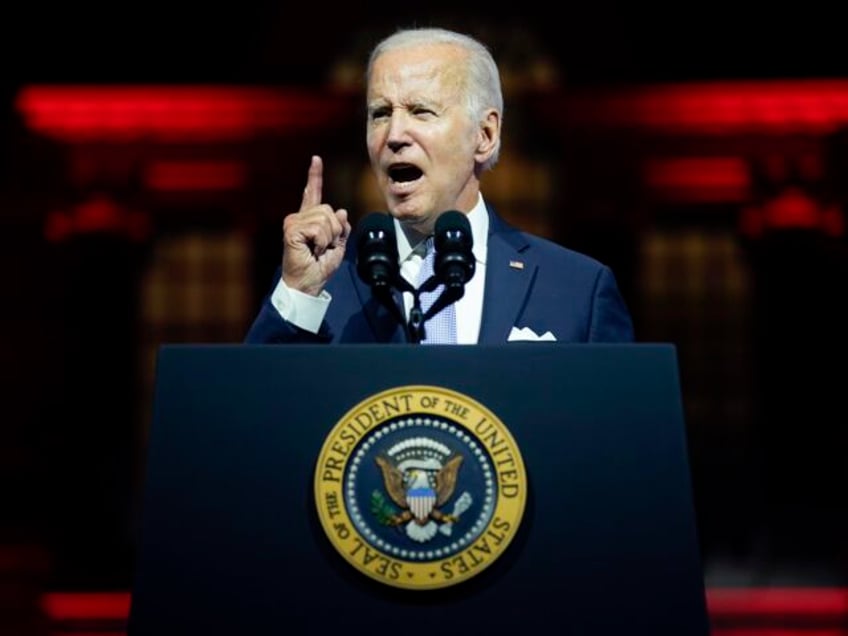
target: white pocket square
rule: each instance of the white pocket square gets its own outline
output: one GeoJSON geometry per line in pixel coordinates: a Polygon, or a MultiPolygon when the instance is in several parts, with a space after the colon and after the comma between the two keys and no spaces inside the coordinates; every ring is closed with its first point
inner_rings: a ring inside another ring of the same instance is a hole
{"type": "Polygon", "coordinates": [[[517,341],[556,341],[556,339],[552,332],[548,331],[541,335],[538,334],[528,327],[523,327],[519,329],[512,327],[508,337],[508,342],[517,341]]]}

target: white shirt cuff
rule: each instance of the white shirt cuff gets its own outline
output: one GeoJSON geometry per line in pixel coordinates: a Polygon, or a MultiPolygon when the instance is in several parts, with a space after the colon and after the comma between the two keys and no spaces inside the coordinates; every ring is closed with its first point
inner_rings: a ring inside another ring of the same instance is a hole
{"type": "Polygon", "coordinates": [[[323,290],[317,297],[289,288],[281,278],[272,293],[271,302],[282,318],[306,331],[317,334],[319,330],[331,300],[330,294],[323,290]]]}

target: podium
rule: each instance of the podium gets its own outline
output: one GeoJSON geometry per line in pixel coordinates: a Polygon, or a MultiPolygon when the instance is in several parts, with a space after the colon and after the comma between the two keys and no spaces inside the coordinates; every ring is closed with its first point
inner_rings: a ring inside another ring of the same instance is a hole
{"type": "Polygon", "coordinates": [[[410,635],[456,634],[709,635],[675,347],[670,344],[561,344],[544,342],[496,346],[334,345],[164,345],[159,350],[128,634],[371,634],[392,629],[410,635]]]}

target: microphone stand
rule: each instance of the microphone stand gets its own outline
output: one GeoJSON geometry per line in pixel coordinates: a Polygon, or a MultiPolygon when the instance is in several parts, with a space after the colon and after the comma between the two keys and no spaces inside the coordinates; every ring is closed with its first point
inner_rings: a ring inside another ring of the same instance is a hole
{"type": "Polygon", "coordinates": [[[420,293],[435,290],[441,282],[435,274],[429,278],[418,288],[411,287],[406,291],[411,291],[413,295],[413,304],[407,324],[407,336],[409,341],[415,344],[420,344],[425,337],[424,323],[450,304],[460,299],[464,293],[464,285],[446,285],[442,292],[426,313],[422,311],[420,300],[420,293]]]}
{"type": "Polygon", "coordinates": [[[424,325],[427,320],[464,295],[464,285],[474,274],[475,264],[472,248],[472,236],[470,224],[464,214],[455,210],[450,210],[440,215],[435,224],[434,241],[437,252],[436,273],[430,276],[420,287],[416,288],[400,275],[393,220],[384,214],[374,212],[365,218],[362,233],[357,241],[358,250],[356,266],[359,277],[371,287],[373,297],[386,308],[392,317],[405,327],[408,342],[420,344],[425,337],[424,325]],[[420,293],[436,290],[440,283],[444,283],[444,289],[426,313],[421,308],[420,293]],[[413,305],[407,322],[402,308],[395,298],[394,290],[412,293],[413,305]]]}
{"type": "Polygon", "coordinates": [[[413,297],[413,304],[407,322],[392,293],[392,286],[384,284],[372,285],[372,294],[390,313],[399,323],[404,325],[408,343],[419,344],[425,337],[425,322],[450,304],[460,299],[464,294],[464,285],[447,285],[428,311],[424,312],[421,306],[420,295],[424,292],[434,291],[442,281],[434,274],[423,283],[420,287],[416,288],[400,275],[394,280],[394,286],[401,292],[410,292],[413,297]]]}

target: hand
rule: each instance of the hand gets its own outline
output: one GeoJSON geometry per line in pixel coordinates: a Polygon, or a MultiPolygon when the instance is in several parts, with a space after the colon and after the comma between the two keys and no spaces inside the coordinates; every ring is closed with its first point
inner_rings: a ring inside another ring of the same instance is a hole
{"type": "Polygon", "coordinates": [[[316,296],[322,291],[326,283],[341,264],[351,230],[347,209],[333,210],[331,206],[322,202],[323,174],[323,163],[321,157],[313,156],[309,167],[307,181],[299,211],[286,216],[283,225],[284,245],[282,263],[282,277],[288,287],[316,296]]]}

